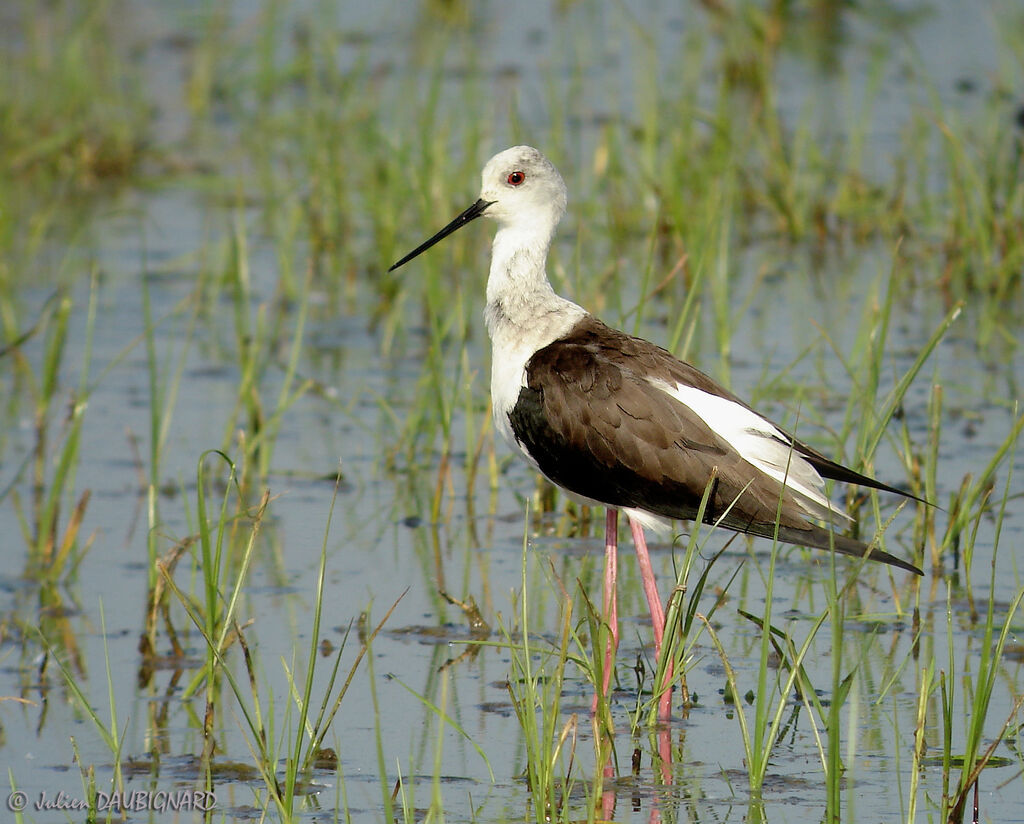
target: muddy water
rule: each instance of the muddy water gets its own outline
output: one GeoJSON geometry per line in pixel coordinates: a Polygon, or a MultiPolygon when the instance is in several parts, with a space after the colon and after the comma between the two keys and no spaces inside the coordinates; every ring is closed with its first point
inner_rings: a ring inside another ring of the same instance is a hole
{"type": "MultiPolygon", "coordinates": [[[[523,779],[525,742],[508,693],[510,653],[497,645],[466,656],[471,635],[462,613],[438,597],[438,560],[449,592],[474,596],[495,631],[519,620],[524,531],[529,535],[530,620],[540,646],[556,640],[559,583],[597,593],[599,540],[568,536],[558,519],[526,525],[525,501],[534,491],[534,478],[521,463],[502,463],[496,491],[480,476],[470,489],[457,453],[437,524],[429,516],[439,456],[421,453],[417,468],[395,471],[384,459],[395,436],[394,418],[415,407],[426,343],[416,324],[384,355],[383,331],[368,320],[373,296],[360,294],[339,317],[313,316],[298,371],[324,388],[291,407],[282,419],[268,482],[274,499],[238,609],[257,659],[261,702],[273,706],[280,737],[289,705],[286,672],[305,661],[321,547],[327,545],[327,587],[320,640],[340,647],[345,631],[366,610],[374,621],[399,602],[372,648],[374,679],[361,667],[325,743],[339,753],[340,771],[315,773],[308,817],[329,820],[346,807],[354,820],[382,820],[383,796],[401,776],[412,807],[426,808],[436,781],[449,820],[518,820],[533,814],[523,779]],[[443,725],[418,696],[443,707],[451,723],[443,725]],[[331,509],[338,466],[344,479],[331,509]]],[[[171,311],[195,289],[195,265],[188,256],[212,242],[210,227],[230,224],[229,212],[202,193],[181,185],[120,193],[97,218],[88,252],[101,266],[90,395],[75,488],[92,491],[83,533],[96,537],[74,575],[60,589],[60,619],[80,664],[75,676],[102,722],[116,729],[131,795],[122,804],[162,803],[156,793],[195,786],[202,705],[180,697],[194,670],[160,669],[140,687],[138,642],[146,594],[147,503],[136,449],[145,454],[150,422],[149,380],[144,347],[141,277],[147,278],[157,328],[154,340],[163,377],[184,363],[161,469],[159,544],[164,550],[195,531],[195,475],[200,453],[223,444],[235,411],[239,366],[225,354],[231,326],[205,320],[186,348],[187,316],[171,311]]],[[[746,307],[732,337],[731,386],[782,417],[792,412],[764,382],[782,370],[794,385],[826,388],[809,394],[829,427],[841,427],[844,397],[855,388],[833,352],[819,342],[824,328],[840,350],[852,345],[869,284],[891,266],[892,250],[882,245],[846,250],[820,263],[767,243],[746,249],[734,311],[746,307]],[[747,307],[743,290],[756,288],[761,297],[747,307]],[[786,275],[760,282],[764,269],[786,275]]],[[[735,707],[724,699],[724,668],[706,638],[696,647],[688,679],[697,703],[667,731],[674,752],[668,780],[651,762],[658,743],[629,730],[636,693],[632,662],[650,657],[642,596],[629,560],[624,573],[620,690],[614,696],[619,776],[610,793],[616,820],[695,818],[740,821],[747,815],[746,771],[735,707]]],[[[9,495],[0,508],[7,562],[0,584],[5,622],[0,695],[25,698],[1,704],[4,760],[28,805],[26,820],[51,821],[86,797],[79,763],[94,768],[98,789],[109,792],[114,757],[29,633],[40,611],[38,586],[24,577],[19,529],[9,495]]],[[[861,666],[843,733],[847,820],[893,820],[905,808],[917,694],[909,622],[899,619],[885,578],[872,576],[858,594],[864,618],[849,629],[861,666]]],[[[907,397],[910,437],[923,440],[927,396],[933,375],[947,388],[939,502],[992,456],[1010,427],[1021,362],[1007,347],[978,350],[971,328],[979,319],[969,306],[907,397]]],[[[540,3],[490,9],[480,26],[481,48],[522,95],[521,118],[541,134],[550,116],[540,95],[546,71],[568,71],[567,61],[583,61],[593,119],[629,116],[627,95],[604,96],[600,89],[631,77],[631,56],[605,36],[602,54],[562,53],[573,25],[615,32],[625,19],[619,7],[562,15],[540,3]]],[[[992,35],[985,20],[950,1],[907,26],[917,51],[906,58],[949,101],[957,102],[957,80],[983,77],[993,67],[992,35]]],[[[770,821],[817,821],[825,808],[822,772],[807,711],[792,701],[764,792],[770,821]]],[[[760,612],[768,546],[735,542],[715,568],[709,585],[724,587],[743,561],[717,625],[742,684],[755,684],[759,634],[733,607],[760,612]]],[[[794,551],[781,558],[774,589],[775,616],[801,639],[826,604],[820,582],[829,569],[794,551]]],[[[338,15],[347,34],[394,62],[394,75],[418,70],[414,26],[398,3],[338,15]]],[[[214,789],[217,818],[250,817],[259,787],[240,722],[227,721],[219,742],[220,779],[214,789]]],[[[945,311],[940,297],[923,290],[900,303],[888,344],[887,379],[902,373],[945,311]]],[[[820,94],[825,107],[838,80],[820,81],[815,61],[793,53],[780,69],[781,105],[798,115],[810,94],[820,94]]],[[[588,716],[590,687],[571,664],[562,697],[562,723],[579,718],[576,763],[585,780],[594,774],[588,716]]],[[[1024,793],[1011,767],[986,773],[982,810],[991,821],[1017,818],[1024,793]]],[[[837,57],[853,85],[883,27],[850,14],[837,57]]],[[[32,445],[29,409],[6,416],[0,487],[6,490],[32,445]]],[[[690,24],[688,18],[653,4],[634,4],[631,12],[668,54],[690,24]]],[[[165,68],[179,57],[156,45],[144,57],[169,130],[182,121],[165,68]]],[[[873,148],[880,158],[890,149],[907,104],[895,89],[880,96],[873,148]]],[[[926,635],[945,639],[945,583],[926,579],[921,600],[926,635]]],[[[1021,689],[1021,658],[1007,658],[994,701],[992,735],[1021,689]]],[[[952,620],[954,660],[971,661],[981,642],[958,595],[952,620]]],[[[805,662],[812,684],[831,684],[830,631],[822,630],[805,662]]],[[[254,292],[270,295],[277,260],[266,242],[252,249],[254,292]]],[[[489,361],[480,326],[469,352],[480,423],[489,361]]],[[[77,385],[87,317],[75,311],[64,384],[77,385]]],[[[1005,605],[1021,585],[1013,553],[1003,548],[996,600],[1005,605]]],[[[187,24],[153,7],[134,22],[168,36],[187,24]]],[[[675,556],[670,546],[656,545],[655,562],[667,593],[675,556]]],[[[878,475],[902,477],[890,441],[879,450],[878,475]]],[[[1022,528],[1011,510],[1003,530],[1004,547],[1015,547],[1022,528]]],[[[71,290],[77,306],[87,305],[85,263],[71,290]]],[[[417,242],[435,226],[402,226],[405,246],[417,242]]],[[[980,530],[977,552],[990,556],[994,524],[980,530]]],[[[200,638],[182,623],[188,655],[201,655],[200,638]]],[[[326,690],[329,659],[321,659],[313,696],[326,690]]],[[[25,306],[41,306],[48,288],[24,291],[25,306]]],[[[663,309],[642,332],[661,342],[663,309]]],[[[912,518],[903,512],[892,529],[896,547],[912,518]]],[[[930,795],[939,794],[939,767],[924,776],[930,795]]],[[[457,412],[454,444],[464,443],[465,418],[457,412]]],[[[354,631],[342,659],[347,669],[357,648],[354,631]]],[[[561,252],[573,254],[570,217],[561,252]]],[[[279,371],[268,376],[265,397],[272,397],[279,371]]],[[[178,820],[170,811],[156,811],[152,820],[178,820]]],[[[39,342],[29,343],[27,357],[40,359],[39,342]]],[[[509,141],[498,123],[494,148],[509,141]]],[[[463,67],[451,56],[454,87],[463,67]]],[[[251,19],[241,6],[235,26],[251,19]]]]}

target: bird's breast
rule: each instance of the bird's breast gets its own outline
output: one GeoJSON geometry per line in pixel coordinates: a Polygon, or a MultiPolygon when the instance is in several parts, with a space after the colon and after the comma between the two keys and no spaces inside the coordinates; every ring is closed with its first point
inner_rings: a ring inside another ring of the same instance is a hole
{"type": "Polygon", "coordinates": [[[579,306],[549,293],[531,301],[520,296],[518,300],[490,302],[484,312],[492,345],[491,392],[494,421],[497,430],[508,443],[530,459],[513,432],[508,416],[519,400],[520,392],[526,384],[527,364],[536,352],[569,332],[587,314],[579,306]]]}

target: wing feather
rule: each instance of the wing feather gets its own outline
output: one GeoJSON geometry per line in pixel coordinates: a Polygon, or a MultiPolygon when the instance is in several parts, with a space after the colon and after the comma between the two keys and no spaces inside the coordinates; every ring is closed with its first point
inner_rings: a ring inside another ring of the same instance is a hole
{"type": "Polygon", "coordinates": [[[650,343],[621,333],[588,316],[566,336],[539,350],[527,363],[525,385],[508,419],[519,442],[549,480],[586,499],[663,518],[693,520],[710,478],[717,478],[704,520],[742,532],[771,536],[778,525],[780,540],[876,558],[906,568],[917,569],[862,544],[808,523],[808,518],[828,521],[844,514],[824,496],[822,475],[897,491],[834,463],[793,438],[697,370],[650,343]]]}

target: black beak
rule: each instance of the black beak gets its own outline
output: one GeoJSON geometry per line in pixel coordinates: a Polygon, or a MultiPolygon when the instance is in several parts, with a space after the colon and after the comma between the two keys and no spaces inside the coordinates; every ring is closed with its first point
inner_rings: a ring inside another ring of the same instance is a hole
{"type": "Polygon", "coordinates": [[[388,271],[393,271],[411,260],[463,226],[482,215],[487,208],[494,202],[479,199],[440,231],[390,267],[388,271]]]}

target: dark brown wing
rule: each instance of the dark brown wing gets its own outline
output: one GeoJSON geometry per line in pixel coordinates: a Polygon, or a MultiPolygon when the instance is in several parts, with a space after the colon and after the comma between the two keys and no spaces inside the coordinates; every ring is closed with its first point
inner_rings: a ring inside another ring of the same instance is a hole
{"type": "MultiPolygon", "coordinates": [[[[509,416],[514,434],[549,479],[576,494],[615,507],[634,508],[672,519],[694,520],[705,490],[716,469],[717,479],[703,520],[743,532],[772,537],[778,520],[780,540],[826,549],[834,542],[835,550],[863,557],[868,547],[810,524],[784,485],[754,467],[712,430],[698,414],[649,382],[657,377],[670,384],[683,383],[743,404],[711,379],[655,345],[619,332],[589,317],[566,336],[539,350],[526,365],[527,382],[509,416]]],[[[874,551],[870,557],[905,568],[915,569],[885,553],[874,551]]],[[[831,463],[807,447],[808,458],[831,463]]],[[[803,445],[794,443],[794,449],[805,455],[803,445]]]]}
{"type": "MultiPolygon", "coordinates": [[[[604,324],[595,318],[589,318],[574,331],[574,337],[581,341],[586,340],[593,344],[599,340],[604,342],[601,351],[603,356],[625,368],[631,368],[648,375],[658,375],[670,383],[680,383],[729,400],[759,415],[752,407],[720,385],[709,376],[687,363],[679,360],[668,351],[639,338],[627,335],[604,324]]],[[[823,478],[875,489],[904,497],[932,506],[930,502],[909,492],[884,483],[835,462],[800,440],[794,438],[773,422],[768,421],[787,437],[797,453],[810,463],[823,478]]]]}
{"type": "Polygon", "coordinates": [[[667,518],[694,519],[705,489],[717,468],[717,478],[706,516],[710,523],[730,509],[730,524],[775,523],[782,495],[781,525],[797,528],[806,526],[804,515],[791,501],[780,483],[754,468],[733,447],[717,435],[698,414],[649,382],[651,376],[674,382],[691,379],[701,388],[733,399],[709,379],[652,345],[592,321],[580,324],[574,332],[538,351],[527,364],[527,383],[509,417],[514,433],[550,480],[579,495],[613,506],[638,508],[667,518]]]}

